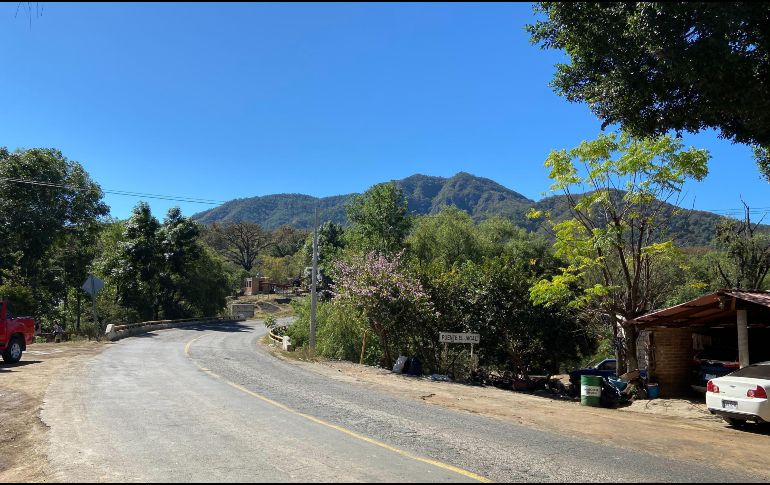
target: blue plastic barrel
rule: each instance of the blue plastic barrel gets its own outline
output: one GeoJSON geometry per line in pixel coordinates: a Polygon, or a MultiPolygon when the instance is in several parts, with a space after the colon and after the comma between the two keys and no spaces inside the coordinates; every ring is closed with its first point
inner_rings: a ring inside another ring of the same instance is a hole
{"type": "Polygon", "coordinates": [[[659,397],[659,387],[657,383],[649,383],[647,386],[647,390],[648,398],[651,399],[655,399],[659,397]]]}

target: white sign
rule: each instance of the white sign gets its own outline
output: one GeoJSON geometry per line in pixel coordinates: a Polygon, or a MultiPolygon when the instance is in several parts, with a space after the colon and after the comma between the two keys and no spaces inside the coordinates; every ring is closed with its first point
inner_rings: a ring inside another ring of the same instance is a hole
{"type": "Polygon", "coordinates": [[[104,286],[104,282],[98,278],[90,274],[82,286],[82,289],[90,295],[95,296],[104,286]]]}
{"type": "Polygon", "coordinates": [[[473,344],[479,344],[480,340],[479,334],[469,333],[454,333],[440,332],[439,339],[439,343],[450,343],[473,344]]]}

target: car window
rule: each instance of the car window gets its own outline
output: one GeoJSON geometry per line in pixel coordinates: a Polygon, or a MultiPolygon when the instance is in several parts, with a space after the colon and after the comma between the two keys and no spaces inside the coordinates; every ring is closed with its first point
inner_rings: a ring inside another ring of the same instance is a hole
{"type": "Polygon", "coordinates": [[[754,364],[729,374],[730,377],[740,377],[749,378],[766,379],[770,379],[770,365],[758,365],[754,364]]]}
{"type": "Polygon", "coordinates": [[[602,364],[599,367],[600,370],[612,370],[612,371],[616,370],[616,362],[614,361],[607,361],[602,364]]]}

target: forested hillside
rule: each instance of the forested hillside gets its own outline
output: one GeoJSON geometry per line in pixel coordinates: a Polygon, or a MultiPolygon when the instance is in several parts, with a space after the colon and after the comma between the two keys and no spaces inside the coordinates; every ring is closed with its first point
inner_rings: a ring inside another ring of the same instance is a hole
{"type": "MultiPolygon", "coordinates": [[[[489,179],[461,172],[449,178],[417,174],[401,180],[393,181],[403,190],[408,202],[409,212],[416,215],[435,214],[446,206],[453,205],[467,212],[475,220],[480,221],[496,214],[511,219],[516,225],[537,231],[540,223],[526,219],[526,215],[531,208],[551,211],[554,220],[562,220],[568,216],[568,208],[564,196],[552,196],[536,202],[489,179]]],[[[193,216],[194,220],[207,224],[218,222],[255,222],[267,229],[274,229],[286,224],[303,229],[312,228],[314,209],[318,205],[320,221],[332,221],[346,226],[345,206],[354,194],[348,194],[319,198],[301,194],[277,194],[234,200],[193,216]]],[[[670,233],[680,245],[689,246],[708,245],[715,232],[715,227],[722,216],[708,212],[680,209],[670,206],[670,233]]]]}

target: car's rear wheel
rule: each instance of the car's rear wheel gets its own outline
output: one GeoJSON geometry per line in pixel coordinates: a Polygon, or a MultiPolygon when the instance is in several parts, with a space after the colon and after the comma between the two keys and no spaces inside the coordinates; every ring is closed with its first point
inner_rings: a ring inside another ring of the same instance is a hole
{"type": "Polygon", "coordinates": [[[14,337],[11,341],[7,347],[3,352],[2,356],[4,361],[11,364],[16,363],[21,359],[22,353],[22,343],[18,337],[14,337]]]}
{"type": "Polygon", "coordinates": [[[724,421],[728,424],[732,426],[737,428],[740,427],[744,427],[747,423],[747,421],[742,419],[738,419],[730,417],[723,417],[724,421]]]}

